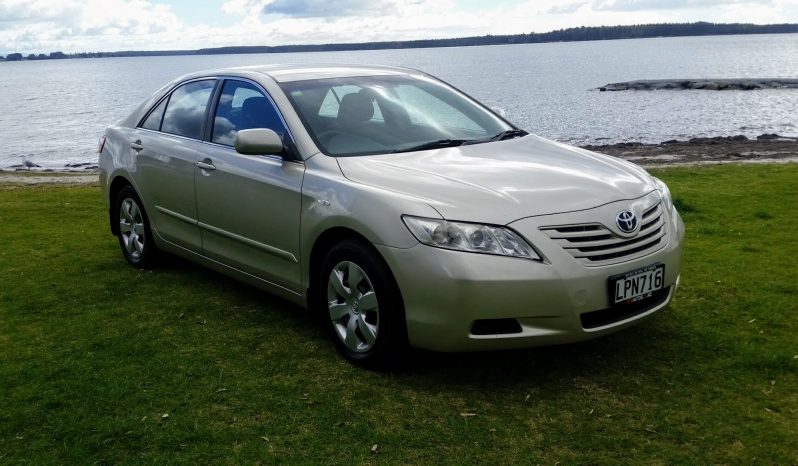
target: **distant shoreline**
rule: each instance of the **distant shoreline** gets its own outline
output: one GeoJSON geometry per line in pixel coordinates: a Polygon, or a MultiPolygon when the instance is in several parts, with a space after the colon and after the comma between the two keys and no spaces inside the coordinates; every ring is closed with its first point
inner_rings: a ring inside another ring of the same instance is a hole
{"type": "Polygon", "coordinates": [[[614,26],[577,27],[540,33],[505,35],[491,35],[456,38],[366,42],[355,43],[263,46],[231,46],[190,50],[138,51],[94,52],[64,53],[58,50],[47,54],[24,53],[20,52],[10,53],[5,57],[0,57],[0,61],[28,61],[57,59],[156,56],[285,53],[382,50],[395,49],[429,48],[569,42],[670,37],[688,37],[709,36],[798,33],[798,23],[769,24],[763,25],[747,23],[721,23],[695,22],[693,23],[668,23],[614,26]]]}

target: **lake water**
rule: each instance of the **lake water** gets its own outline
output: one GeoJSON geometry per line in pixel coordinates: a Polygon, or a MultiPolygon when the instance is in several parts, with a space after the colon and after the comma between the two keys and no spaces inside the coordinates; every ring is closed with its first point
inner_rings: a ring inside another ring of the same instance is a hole
{"type": "Polygon", "coordinates": [[[798,133],[798,90],[607,92],[591,90],[606,83],[642,79],[681,78],[798,78],[798,34],[777,35],[695,37],[449,48],[309,53],[85,59],[0,63],[0,168],[18,164],[22,155],[46,168],[60,168],[69,163],[97,162],[96,144],[105,126],[123,117],[155,90],[179,75],[203,69],[271,63],[335,63],[396,65],[421,69],[447,81],[489,105],[503,108],[508,118],[521,127],[548,138],[575,144],[635,141],[654,142],[698,136],[775,133],[791,135],[798,133]]]}

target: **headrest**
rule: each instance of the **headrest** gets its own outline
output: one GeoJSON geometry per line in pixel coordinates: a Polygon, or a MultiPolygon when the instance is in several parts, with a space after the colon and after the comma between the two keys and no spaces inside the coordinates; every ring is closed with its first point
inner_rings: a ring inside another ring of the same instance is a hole
{"type": "Polygon", "coordinates": [[[355,123],[364,122],[372,119],[374,112],[374,107],[371,99],[362,93],[351,93],[344,96],[341,100],[337,117],[339,122],[345,123],[355,123]]]}
{"type": "Polygon", "coordinates": [[[243,101],[241,109],[241,129],[256,128],[271,128],[274,124],[272,114],[274,113],[270,111],[270,104],[266,97],[256,96],[258,97],[250,97],[243,101]]]}
{"type": "Polygon", "coordinates": [[[257,96],[255,97],[250,97],[245,100],[242,105],[242,114],[247,115],[253,115],[259,113],[265,113],[267,103],[267,99],[264,97],[257,96]]]}

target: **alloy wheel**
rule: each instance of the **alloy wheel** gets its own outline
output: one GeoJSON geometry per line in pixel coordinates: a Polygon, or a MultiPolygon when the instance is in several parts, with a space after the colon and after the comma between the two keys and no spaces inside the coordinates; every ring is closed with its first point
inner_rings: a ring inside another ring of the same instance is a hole
{"type": "Polygon", "coordinates": [[[379,333],[379,308],[376,294],[371,281],[362,268],[350,261],[341,261],[332,269],[328,280],[327,299],[329,315],[334,327],[336,335],[349,350],[360,353],[366,352],[373,348],[379,333]]]}
{"type": "Polygon", "coordinates": [[[127,253],[132,259],[136,260],[140,258],[144,252],[145,236],[145,229],[142,211],[136,202],[130,198],[125,198],[120,206],[119,219],[120,235],[124,247],[127,253]]]}

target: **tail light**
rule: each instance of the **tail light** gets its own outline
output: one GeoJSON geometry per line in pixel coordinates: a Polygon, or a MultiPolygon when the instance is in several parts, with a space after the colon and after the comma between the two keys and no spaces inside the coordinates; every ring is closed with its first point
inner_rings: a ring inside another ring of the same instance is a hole
{"type": "Polygon", "coordinates": [[[106,143],[106,136],[101,136],[103,137],[100,137],[98,145],[98,153],[102,154],[104,147],[106,143]]]}

